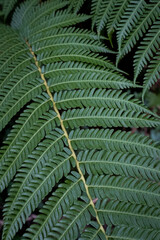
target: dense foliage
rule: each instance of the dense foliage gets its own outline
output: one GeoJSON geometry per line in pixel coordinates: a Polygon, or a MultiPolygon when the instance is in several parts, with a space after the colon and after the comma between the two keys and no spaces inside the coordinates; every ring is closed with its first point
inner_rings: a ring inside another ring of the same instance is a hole
{"type": "Polygon", "coordinates": [[[155,0],[145,1],[120,0],[76,1],[52,0],[48,1],[30,0],[25,1],[11,0],[4,1],[0,0],[1,5],[0,44],[0,129],[2,134],[0,168],[0,189],[5,202],[3,208],[3,240],[22,239],[58,239],[87,240],[110,239],[143,240],[160,239],[159,224],[160,216],[159,212],[160,194],[159,182],[160,172],[160,147],[158,142],[140,132],[145,128],[155,128],[160,127],[160,119],[158,115],[143,103],[134,96],[138,95],[144,101],[147,91],[158,81],[160,68],[159,59],[160,33],[159,28],[160,2],[155,0]],[[128,62],[129,68],[133,68],[134,76],[128,71],[120,65],[128,62]],[[133,56],[133,65],[130,60],[129,51],[133,56]],[[27,220],[33,216],[32,221],[27,220]],[[135,134],[134,129],[139,129],[135,134]]]}

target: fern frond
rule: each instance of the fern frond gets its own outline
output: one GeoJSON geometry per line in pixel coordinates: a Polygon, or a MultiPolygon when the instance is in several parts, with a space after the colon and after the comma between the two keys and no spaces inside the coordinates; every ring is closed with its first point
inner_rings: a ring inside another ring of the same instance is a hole
{"type": "MultiPolygon", "coordinates": [[[[1,128],[5,130],[10,124],[10,130],[2,144],[0,166],[0,190],[3,191],[12,182],[4,208],[4,223],[2,239],[13,240],[30,215],[39,207],[37,217],[25,231],[21,239],[102,239],[134,239],[133,234],[138,228],[136,236],[158,236],[157,224],[159,219],[158,207],[160,202],[159,185],[159,162],[160,148],[158,143],[140,134],[133,134],[128,128],[135,127],[150,127],[159,126],[159,118],[125,89],[132,87],[139,87],[123,76],[121,71],[104,57],[109,51],[101,41],[105,39],[89,31],[80,29],[75,25],[87,20],[89,16],[72,13],[67,7],[68,1],[46,1],[40,5],[38,0],[24,2],[16,9],[12,21],[12,27],[0,26],[4,33],[0,39],[1,85],[0,99],[2,112],[0,116],[1,128]]],[[[99,32],[106,23],[115,3],[105,1],[107,8],[99,13],[104,17],[97,19],[99,32]]]]}
{"type": "Polygon", "coordinates": [[[6,216],[6,218],[8,214],[13,208],[14,203],[18,198],[24,190],[24,188],[28,183],[32,181],[34,176],[40,172],[45,165],[46,163],[50,162],[50,158],[59,152],[63,150],[64,146],[64,142],[63,141],[64,137],[63,132],[60,131],[60,129],[55,129],[55,131],[46,136],[45,137],[44,141],[40,142],[39,144],[26,161],[22,164],[23,168],[19,170],[19,172],[17,175],[15,182],[12,187],[11,191],[10,191],[7,203],[6,202],[4,211],[7,212],[6,216]]]}
{"type": "Polygon", "coordinates": [[[54,99],[57,104],[58,108],[63,109],[71,108],[75,108],[79,107],[79,108],[95,106],[93,107],[102,107],[107,108],[105,107],[116,109],[134,110],[146,113],[151,114],[151,111],[145,108],[139,101],[132,98],[132,95],[128,95],[128,94],[121,91],[112,90],[98,89],[91,88],[93,89],[86,89],[74,91],[60,91],[54,95],[54,99]]]}
{"type": "Polygon", "coordinates": [[[91,37],[88,40],[88,34],[84,34],[81,36],[73,33],[73,30],[69,33],[62,33],[55,35],[51,37],[44,38],[36,43],[37,44],[31,43],[33,44],[33,48],[36,53],[40,53],[45,50],[51,51],[56,49],[56,50],[64,48],[72,47],[75,48],[76,46],[76,45],[80,48],[85,50],[89,50],[95,52],[107,52],[112,53],[114,52],[108,49],[98,41],[94,40],[94,42],[91,37]]]}
{"type": "Polygon", "coordinates": [[[127,7],[124,14],[122,16],[120,22],[118,26],[117,39],[119,51],[121,51],[121,47],[122,43],[126,37],[127,36],[129,35],[132,30],[136,25],[141,16],[142,16],[146,6],[146,2],[143,0],[138,0],[136,1],[130,1],[130,2],[127,7]]]}
{"type": "MultiPolygon", "coordinates": [[[[135,85],[126,79],[120,76],[109,71],[98,71],[91,68],[92,69],[83,68],[83,73],[78,73],[77,69],[72,68],[72,70],[67,68],[59,70],[59,76],[58,73],[58,69],[55,75],[51,77],[49,78],[48,85],[49,85],[51,90],[60,91],[58,90],[74,89],[78,88],[79,89],[85,89],[94,87],[97,88],[108,88],[119,89],[123,89],[131,87],[131,88],[136,87],[140,87],[139,85],[135,85]],[[65,73],[65,75],[62,75],[61,72],[65,73]]],[[[52,74],[53,75],[53,71],[52,74]]]]}
{"type": "MultiPolygon", "coordinates": [[[[99,40],[98,36],[91,31],[84,29],[77,28],[73,26],[70,27],[56,28],[51,29],[47,31],[47,36],[41,32],[30,37],[29,42],[30,44],[34,44],[38,42],[36,41],[40,42],[44,40],[53,39],[58,37],[62,37],[66,36],[67,33],[69,38],[69,36],[81,37],[81,38],[84,37],[88,39],[95,40],[99,40]]],[[[102,36],[101,39],[104,39],[102,36]]]]}
{"type": "Polygon", "coordinates": [[[102,29],[103,29],[105,25],[109,20],[111,14],[115,6],[116,2],[115,0],[114,1],[104,0],[106,1],[98,0],[99,1],[92,0],[91,12],[92,14],[92,29],[96,24],[97,31],[100,36],[100,33],[102,29]]]}
{"type": "Polygon", "coordinates": [[[14,94],[15,95],[11,97],[13,98],[9,100],[7,105],[3,106],[3,107],[0,114],[1,119],[0,120],[0,130],[5,127],[14,115],[23,107],[37,95],[41,94],[43,91],[43,86],[40,82],[38,85],[36,81],[35,81],[27,85],[21,89],[20,90],[19,92],[14,94]]]}
{"type": "MultiPolygon", "coordinates": [[[[31,18],[29,24],[30,27],[34,27],[34,23],[35,24],[40,21],[43,17],[46,18],[46,16],[50,15],[54,11],[58,10],[65,7],[68,3],[68,1],[56,0],[51,0],[47,2],[41,2],[41,5],[38,5],[38,7],[35,7],[34,12],[33,10],[32,15],[29,10],[27,13],[31,18]]],[[[23,24],[27,24],[25,20],[23,24]]]]}
{"type": "Polygon", "coordinates": [[[19,37],[17,33],[12,29],[11,30],[10,26],[7,26],[1,23],[0,24],[0,28],[1,34],[0,45],[1,49],[0,54],[1,55],[4,51],[5,50],[10,47],[11,47],[11,43],[9,46],[8,43],[8,42],[12,42],[12,44],[17,42],[18,44],[19,37]]]}
{"type": "Polygon", "coordinates": [[[144,157],[145,156],[151,156],[154,158],[158,158],[160,151],[160,149],[155,142],[151,146],[151,140],[146,137],[142,137],[141,135],[136,134],[132,134],[132,136],[129,132],[121,131],[119,130],[114,132],[111,128],[111,130],[107,129],[108,130],[100,129],[102,130],[96,129],[97,130],[91,129],[83,130],[76,129],[75,131],[71,131],[69,136],[73,145],[75,149],[84,149],[84,146],[88,148],[88,149],[92,149],[94,145],[97,149],[102,149],[106,150],[128,152],[130,153],[139,155],[144,157]]]}
{"type": "Polygon", "coordinates": [[[122,46],[117,57],[117,64],[121,58],[129,52],[130,52],[133,47],[137,42],[147,31],[150,28],[151,24],[157,20],[158,20],[160,11],[160,5],[159,1],[154,1],[154,3],[149,3],[151,4],[147,5],[146,10],[143,14],[139,19],[139,20],[135,26],[135,27],[131,29],[131,31],[127,37],[122,45],[122,46]]]}
{"type": "Polygon", "coordinates": [[[109,0],[105,1],[102,1],[99,11],[99,13],[97,19],[97,29],[99,35],[101,31],[110,17],[112,10],[114,7],[116,2],[115,0],[111,1],[107,1],[109,0]]]}
{"type": "MultiPolygon", "coordinates": [[[[64,49],[60,48],[60,49],[54,51],[54,55],[53,56],[53,52],[48,52],[45,56],[43,52],[40,56],[39,54],[39,61],[46,64],[56,62],[60,62],[64,61],[66,62],[70,61],[83,62],[90,64],[92,64],[106,68],[114,70],[121,72],[118,68],[115,67],[112,63],[107,60],[109,59],[100,56],[96,53],[91,53],[88,48],[83,50],[83,48],[78,50],[77,48],[77,50],[73,48],[73,50],[71,47],[67,47],[64,49]]],[[[93,50],[95,50],[94,46],[92,46],[93,48],[93,50]]],[[[89,46],[90,45],[86,46],[89,47],[89,46]]],[[[79,46],[80,48],[80,43],[79,46]]]]}
{"type": "Polygon", "coordinates": [[[144,99],[145,94],[148,89],[150,89],[153,84],[156,83],[157,79],[159,79],[160,75],[160,60],[159,55],[160,57],[160,50],[158,50],[156,54],[151,61],[149,66],[146,72],[144,79],[144,85],[142,97],[144,99]]]}
{"type": "Polygon", "coordinates": [[[14,210],[11,209],[12,215],[11,220],[9,216],[7,222],[7,224],[8,222],[6,231],[4,231],[4,236],[8,239],[12,239],[18,229],[22,227],[22,225],[38,205],[45,196],[49,193],[56,183],[57,182],[65,175],[70,171],[70,162],[72,162],[72,156],[69,155],[70,152],[69,149],[64,150],[64,151],[61,155],[59,152],[59,158],[58,156],[53,159],[47,164],[44,167],[32,180],[30,184],[28,183],[26,187],[25,185],[25,190],[27,191],[27,195],[25,192],[21,194],[16,203],[14,206],[14,210]]]}
{"type": "Polygon", "coordinates": [[[73,175],[68,175],[66,180],[65,183],[60,184],[56,191],[55,191],[46,203],[43,209],[40,210],[40,215],[35,219],[34,223],[28,231],[28,232],[24,234],[24,237],[29,237],[27,238],[36,239],[39,235],[43,238],[45,238],[51,230],[54,225],[58,223],[59,219],[61,219],[63,215],[72,205],[81,195],[82,188],[83,190],[83,185],[79,175],[73,171],[73,175]],[[50,229],[50,231],[47,230],[50,229]]]}
{"type": "Polygon", "coordinates": [[[134,82],[136,81],[137,77],[144,67],[144,65],[148,65],[148,64],[155,54],[159,48],[160,36],[160,32],[159,28],[160,24],[160,21],[155,21],[152,26],[143,39],[143,40],[138,48],[138,50],[135,55],[134,58],[134,68],[135,66],[134,82]]]}
{"type": "Polygon", "coordinates": [[[115,5],[113,9],[111,15],[110,13],[110,18],[109,18],[107,23],[106,25],[108,33],[108,35],[111,41],[112,34],[117,28],[119,25],[120,20],[122,16],[123,16],[127,6],[130,0],[117,0],[115,3],[115,5]]]}
{"type": "MultiPolygon", "coordinates": [[[[48,111],[51,104],[50,101],[47,95],[46,97],[44,93],[44,97],[43,95],[38,97],[33,104],[30,105],[20,117],[17,121],[16,120],[17,125],[14,125],[14,129],[12,129],[10,133],[4,143],[3,149],[1,151],[1,159],[0,164],[1,166],[5,165],[5,164],[6,158],[7,160],[12,162],[12,157],[10,157],[16,145],[18,145],[18,143],[25,133],[25,132],[29,131],[30,128],[34,121],[37,121],[40,116],[44,113],[48,111]]],[[[4,188],[4,186],[8,184],[9,180],[6,179],[4,185],[1,181],[1,192],[4,188]]],[[[12,176],[8,176],[9,178],[12,176]]]]}
{"type": "Polygon", "coordinates": [[[92,12],[91,10],[92,18],[92,31],[96,23],[98,15],[101,5],[103,1],[101,0],[97,0],[99,1],[92,1],[92,12]]]}
{"type": "MultiPolygon", "coordinates": [[[[1,50],[0,58],[1,68],[0,66],[1,75],[5,70],[7,73],[8,68],[13,68],[18,64],[13,62],[18,58],[24,58],[24,55],[27,51],[27,49],[24,43],[21,41],[19,36],[16,34],[11,31],[13,30],[9,31],[6,34],[9,39],[10,37],[13,38],[11,41],[7,41],[5,45],[6,47],[4,48],[2,44],[1,46],[1,50]],[[14,39],[14,42],[13,40],[14,39]]],[[[4,39],[3,39],[4,41],[6,40],[4,39]]],[[[2,86],[1,84],[0,86],[2,86]]]]}
{"type": "Polygon", "coordinates": [[[124,153],[115,151],[111,151],[101,150],[97,151],[93,150],[88,150],[84,151],[80,151],[77,157],[80,162],[80,164],[81,168],[85,175],[86,171],[89,175],[95,175],[93,174],[102,175],[108,174],[113,175],[119,175],[123,176],[132,177],[136,176],[139,180],[140,179],[142,178],[147,180],[159,182],[160,171],[159,170],[159,164],[160,164],[158,159],[153,159],[151,156],[150,158],[146,157],[139,156],[135,154],[124,153]]]}
{"type": "Polygon", "coordinates": [[[25,18],[26,20],[29,16],[29,12],[31,16],[32,15],[34,11],[34,8],[38,3],[40,1],[36,0],[27,0],[18,7],[16,9],[13,15],[12,22],[12,24],[10,24],[14,27],[12,28],[19,29],[21,25],[22,25],[24,21],[25,23],[25,18]],[[16,20],[19,19],[19,21],[16,20]]]}
{"type": "MultiPolygon", "coordinates": [[[[96,1],[92,0],[91,8],[92,16],[92,30],[96,24],[96,26],[99,36],[102,29],[107,28],[108,35],[110,42],[113,48],[112,37],[113,31],[117,31],[117,40],[119,52],[117,58],[117,65],[120,60],[123,57],[132,50],[132,49],[142,37],[144,35],[145,35],[136,53],[134,60],[134,65],[135,71],[134,82],[146,64],[151,60],[154,55],[155,51],[159,48],[159,27],[158,29],[159,24],[158,19],[160,10],[159,1],[156,0],[147,2],[143,0],[137,1],[128,0],[122,1],[123,0],[113,1],[101,1],[103,0],[96,1]],[[151,42],[148,46],[148,39],[151,42]]],[[[79,1],[75,1],[72,3],[70,3],[70,9],[77,5],[79,1]]]]}
{"type": "MultiPolygon", "coordinates": [[[[69,11],[58,11],[60,12],[51,15],[50,18],[46,19],[47,18],[43,19],[43,18],[41,19],[39,24],[38,27],[31,28],[30,31],[30,35],[31,37],[36,35],[37,34],[41,33],[45,34],[45,32],[51,29],[63,27],[66,27],[77,24],[78,23],[86,20],[90,18],[90,17],[85,15],[81,15],[71,14],[67,12],[69,11]]],[[[27,35],[27,32],[26,33],[27,35]]]]}
{"type": "Polygon", "coordinates": [[[83,231],[83,230],[87,223],[90,223],[92,210],[89,203],[86,202],[86,203],[79,201],[77,201],[64,216],[65,218],[61,220],[53,227],[51,231],[48,235],[47,239],[53,239],[53,237],[56,237],[56,239],[64,239],[71,238],[76,239],[80,233],[81,234],[83,231]]]}
{"type": "Polygon", "coordinates": [[[159,237],[159,233],[156,232],[158,231],[151,229],[145,229],[145,233],[144,230],[144,229],[132,227],[120,226],[122,227],[115,227],[113,231],[112,230],[110,226],[108,233],[112,236],[108,239],[115,239],[113,238],[120,240],[124,238],[127,240],[139,240],[142,236],[145,240],[145,238],[152,239],[158,239],[159,237]]]}
{"type": "Polygon", "coordinates": [[[27,59],[25,60],[18,65],[20,66],[15,67],[11,72],[4,77],[6,83],[6,81],[10,81],[10,85],[6,87],[3,83],[4,87],[0,92],[1,96],[0,97],[1,102],[0,103],[1,108],[9,104],[9,100],[11,100],[14,93],[15,95],[20,89],[22,90],[23,85],[24,87],[24,83],[29,84],[30,84],[30,82],[31,76],[32,78],[36,78],[38,75],[37,76],[38,71],[33,68],[26,68],[30,61],[30,59],[27,59]],[[17,70],[17,74],[15,73],[17,70]]]}
{"type": "MultiPolygon", "coordinates": [[[[119,176],[101,175],[102,176],[96,175],[93,176],[95,177],[89,176],[87,180],[87,184],[93,197],[95,198],[102,199],[109,198],[113,200],[119,199],[117,200],[124,202],[129,202],[133,204],[137,204],[147,206],[145,205],[150,206],[154,208],[154,211],[156,207],[157,209],[159,205],[159,197],[160,193],[158,189],[158,183],[148,183],[148,181],[136,180],[135,178],[119,176]],[[152,201],[153,195],[154,197],[154,201],[152,201]]],[[[159,218],[158,216],[157,221],[159,218]]]]}
{"type": "Polygon", "coordinates": [[[11,151],[12,153],[12,157],[10,157],[3,163],[2,161],[1,165],[3,166],[3,169],[0,174],[1,183],[4,185],[10,181],[16,172],[16,171],[22,163],[28,153],[28,151],[32,151],[40,141],[44,138],[46,132],[48,134],[51,128],[55,127],[55,119],[56,118],[55,114],[52,113],[54,112],[49,112],[41,116],[41,117],[38,122],[33,123],[32,128],[31,125],[29,131],[25,132],[21,139],[21,143],[20,145],[18,141],[17,144],[18,145],[14,145],[11,151]]]}
{"type": "MultiPolygon", "coordinates": [[[[111,225],[111,221],[116,227],[119,223],[122,227],[122,234],[121,236],[127,239],[140,239],[140,238],[144,239],[145,237],[150,238],[155,237],[158,239],[159,235],[160,234],[155,231],[158,227],[158,223],[159,217],[157,214],[159,214],[159,210],[153,207],[152,207],[149,212],[146,206],[132,204],[130,203],[127,204],[123,202],[121,203],[117,201],[112,201],[108,202],[105,200],[101,202],[97,202],[97,206],[99,209],[99,213],[101,220],[106,222],[107,220],[108,225],[111,225]],[[132,224],[132,228],[128,229],[129,230],[125,232],[123,229],[127,228],[129,224],[132,224]],[[137,229],[137,234],[136,232],[134,237],[133,235],[133,231],[134,233],[137,229]],[[108,213],[110,213],[110,217],[107,217],[108,213]],[[127,238],[126,237],[126,233],[127,233],[128,231],[128,233],[127,238]],[[115,216],[115,212],[118,212],[118,216],[117,213],[115,216]],[[139,230],[139,227],[144,230],[139,230]],[[123,217],[124,221],[122,223],[122,219],[123,217]]],[[[116,232],[114,228],[113,233],[113,239],[114,237],[114,232],[116,232]]]]}
{"type": "Polygon", "coordinates": [[[137,127],[141,127],[146,126],[153,127],[160,124],[158,120],[151,119],[147,118],[145,114],[141,114],[137,112],[125,110],[123,109],[120,110],[116,109],[94,108],[95,107],[86,107],[86,108],[67,110],[69,111],[64,111],[62,115],[62,119],[64,119],[64,123],[66,127],[74,128],[78,126],[84,126],[88,125],[90,127],[98,126],[101,127],[123,127],[121,126],[128,127],[134,126],[137,127]]]}

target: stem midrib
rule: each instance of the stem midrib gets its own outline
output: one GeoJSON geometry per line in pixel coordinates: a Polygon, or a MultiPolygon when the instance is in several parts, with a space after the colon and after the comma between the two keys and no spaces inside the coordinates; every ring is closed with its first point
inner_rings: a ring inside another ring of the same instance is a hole
{"type": "Polygon", "coordinates": [[[74,159],[75,160],[77,169],[81,177],[81,179],[83,182],[86,192],[87,195],[90,201],[90,204],[94,210],[96,219],[98,224],[99,224],[99,228],[103,233],[105,236],[106,240],[108,240],[108,236],[106,234],[102,224],[101,223],[96,209],[91,196],[88,189],[88,185],[87,185],[84,177],[82,172],[80,168],[80,165],[77,159],[77,157],[73,148],[71,144],[71,139],[70,141],[68,133],[63,123],[63,121],[60,114],[55,102],[47,84],[47,82],[41,69],[39,66],[36,56],[31,47],[28,41],[26,41],[26,43],[34,59],[35,63],[36,66],[40,74],[40,76],[43,81],[46,88],[47,94],[49,95],[50,99],[52,102],[54,111],[57,113],[57,116],[60,122],[61,127],[67,140],[70,151],[71,149],[72,155],[72,156],[74,159]]]}

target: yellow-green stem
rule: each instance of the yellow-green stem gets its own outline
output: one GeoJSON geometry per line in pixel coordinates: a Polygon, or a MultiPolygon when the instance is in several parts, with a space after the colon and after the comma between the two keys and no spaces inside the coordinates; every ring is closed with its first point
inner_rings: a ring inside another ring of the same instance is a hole
{"type": "Polygon", "coordinates": [[[95,211],[96,219],[99,225],[101,230],[104,234],[106,238],[106,240],[108,240],[108,236],[107,236],[103,227],[101,223],[96,209],[90,194],[85,179],[81,170],[80,167],[79,160],[78,162],[77,157],[73,148],[66,129],[65,128],[64,124],[58,109],[51,93],[44,75],[42,72],[41,68],[39,66],[36,56],[27,40],[26,43],[29,48],[30,52],[32,55],[34,59],[36,67],[37,67],[40,74],[41,78],[43,81],[46,88],[46,90],[49,96],[51,101],[52,101],[54,111],[57,113],[57,116],[60,122],[61,127],[68,142],[69,147],[72,153],[73,158],[74,158],[76,163],[77,169],[80,175],[85,187],[86,193],[90,201],[90,205],[93,207],[94,211],[95,211]]]}

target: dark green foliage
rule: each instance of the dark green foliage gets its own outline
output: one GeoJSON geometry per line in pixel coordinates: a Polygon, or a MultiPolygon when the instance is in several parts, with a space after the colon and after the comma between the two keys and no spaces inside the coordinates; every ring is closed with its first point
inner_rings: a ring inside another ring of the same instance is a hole
{"type": "Polygon", "coordinates": [[[19,0],[10,0],[4,1],[6,0],[0,0],[0,4],[2,5],[2,11],[1,15],[4,15],[5,20],[9,14],[13,9],[15,5],[18,1],[19,0]]]}
{"type": "MultiPolygon", "coordinates": [[[[40,4],[38,0],[28,0],[19,5],[14,12],[11,26],[0,25],[1,36],[0,41],[0,82],[1,86],[0,95],[0,125],[3,132],[7,127],[11,128],[1,146],[0,173],[0,188],[1,192],[10,186],[9,192],[4,207],[4,222],[2,239],[12,240],[16,238],[19,230],[23,228],[28,218],[35,210],[39,209],[35,220],[21,234],[20,239],[58,239],[77,239],[81,240],[94,239],[129,239],[158,240],[160,236],[158,225],[160,218],[158,206],[160,202],[159,181],[160,173],[159,166],[160,146],[150,138],[138,133],[132,133],[131,128],[160,127],[159,117],[150,110],[130,93],[130,89],[141,88],[125,77],[123,72],[108,60],[107,56],[114,52],[105,46],[105,37],[98,36],[92,31],[82,29],[81,24],[90,20],[90,16],[77,12],[85,1],[80,1],[78,5],[73,1],[46,1],[40,4]]],[[[158,43],[158,23],[155,6],[159,2],[149,3],[149,8],[142,9],[147,5],[144,1],[123,1],[92,1],[92,7],[93,18],[92,27],[96,26],[98,33],[106,26],[109,34],[119,26],[118,32],[125,31],[119,45],[120,49],[130,49],[135,42],[134,37],[131,33],[134,27],[140,26],[141,12],[145,11],[154,12],[150,17],[155,16],[153,25],[148,18],[150,28],[142,32],[146,32],[146,39],[150,40],[150,51],[142,40],[135,56],[135,74],[138,76],[147,60],[152,61],[145,75],[144,93],[156,80],[158,68],[156,50],[158,43]],[[141,6],[138,15],[131,6],[136,5],[141,6]],[[133,25],[129,23],[130,10],[133,14],[133,25]],[[106,3],[108,7],[103,10],[106,3]]],[[[141,31],[137,36],[137,40],[141,37],[141,31]]]]}
{"type": "MultiPolygon", "coordinates": [[[[123,57],[127,56],[127,55],[133,48],[137,49],[134,58],[134,83],[138,79],[142,71],[146,70],[143,83],[143,97],[148,89],[150,89],[155,82],[159,79],[159,66],[157,67],[159,60],[156,56],[156,52],[159,51],[160,39],[160,24],[159,20],[160,16],[160,4],[159,0],[152,0],[148,1],[142,0],[116,0],[112,1],[108,0],[92,0],[91,10],[92,18],[92,29],[96,28],[98,35],[103,35],[106,28],[112,49],[113,47],[113,41],[112,37],[115,31],[116,32],[118,48],[117,59],[117,65],[123,57]],[[150,74],[147,73],[152,71],[152,73],[150,74]]],[[[79,1],[75,0],[69,5],[74,8],[79,1]]]]}

